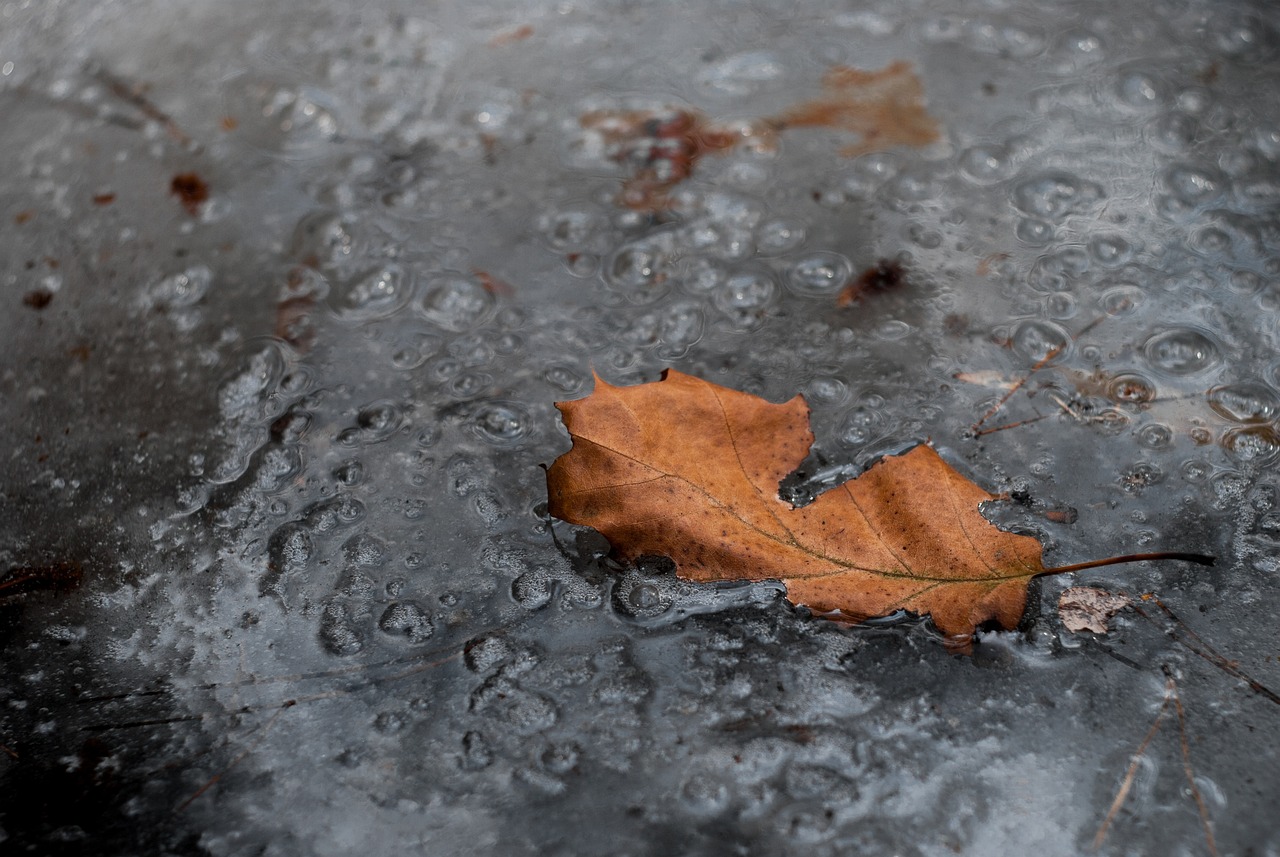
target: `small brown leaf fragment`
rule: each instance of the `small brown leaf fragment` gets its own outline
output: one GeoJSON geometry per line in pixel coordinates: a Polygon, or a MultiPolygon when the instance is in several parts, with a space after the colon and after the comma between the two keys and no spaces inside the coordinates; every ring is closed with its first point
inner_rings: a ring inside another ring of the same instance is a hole
{"type": "Polygon", "coordinates": [[[177,197],[186,210],[193,216],[198,215],[200,206],[209,199],[209,186],[196,172],[188,172],[175,175],[171,181],[170,192],[177,197]]]}
{"type": "Polygon", "coordinates": [[[923,86],[909,62],[899,60],[873,72],[842,66],[831,67],[823,77],[823,95],[813,100],[796,105],[771,121],[775,128],[817,127],[836,128],[859,135],[860,141],[841,149],[841,155],[854,157],[874,151],[883,151],[897,145],[921,146],[936,142],[940,137],[938,122],[925,110],[923,86]]]}
{"type": "Polygon", "coordinates": [[[38,288],[28,292],[22,297],[23,304],[33,309],[41,310],[47,307],[53,299],[54,293],[48,289],[38,288]]]}
{"type": "Polygon", "coordinates": [[[516,43],[527,39],[533,35],[534,29],[532,25],[527,24],[523,24],[511,29],[503,31],[493,36],[488,42],[488,46],[492,48],[501,47],[516,43]]]}
{"type": "Polygon", "coordinates": [[[905,283],[905,269],[897,262],[885,259],[881,259],[873,266],[866,269],[840,292],[836,300],[837,306],[845,307],[861,298],[864,294],[880,292],[895,288],[905,283]]]}
{"type": "Polygon", "coordinates": [[[21,225],[25,224],[34,218],[36,213],[35,210],[27,209],[18,212],[14,216],[14,223],[17,225],[21,225]]]}
{"type": "Polygon", "coordinates": [[[107,192],[93,195],[92,200],[96,205],[103,206],[109,205],[116,200],[116,193],[107,192]]]}
{"type": "Polygon", "coordinates": [[[1059,596],[1058,605],[1059,615],[1065,628],[1073,633],[1088,631],[1098,634],[1104,634],[1109,631],[1108,620],[1121,610],[1131,605],[1133,600],[1122,594],[1115,594],[1103,589],[1092,587],[1073,587],[1063,591],[1059,596]]]}

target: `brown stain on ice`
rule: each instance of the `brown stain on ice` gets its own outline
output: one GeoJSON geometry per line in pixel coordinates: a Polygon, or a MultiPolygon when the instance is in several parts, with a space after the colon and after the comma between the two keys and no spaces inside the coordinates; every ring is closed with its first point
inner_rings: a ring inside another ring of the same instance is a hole
{"type": "Polygon", "coordinates": [[[746,141],[765,148],[776,145],[776,136],[787,129],[828,128],[855,134],[858,140],[840,149],[841,156],[852,157],[901,145],[924,146],[941,139],[939,123],[926,111],[923,84],[908,61],[896,61],[879,70],[869,71],[835,65],[823,75],[821,96],[794,105],[778,115],[736,125],[717,123],[694,109],[674,108],[655,110],[591,110],[580,117],[581,128],[599,134],[613,161],[632,168],[617,202],[634,210],[655,212],[671,208],[670,191],[691,176],[703,155],[725,152],[746,141]]]}

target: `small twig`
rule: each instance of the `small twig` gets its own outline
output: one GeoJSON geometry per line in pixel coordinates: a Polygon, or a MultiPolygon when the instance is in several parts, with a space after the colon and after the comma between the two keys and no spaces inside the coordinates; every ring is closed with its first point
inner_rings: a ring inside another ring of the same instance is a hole
{"type": "Polygon", "coordinates": [[[978,437],[1009,429],[1011,429],[1037,422],[1046,418],[1045,414],[1037,416],[989,428],[985,428],[979,429],[975,427],[973,431],[973,436],[978,437]]]}
{"type": "Polygon", "coordinates": [[[1135,613],[1165,631],[1166,635],[1196,655],[1210,663],[1229,675],[1243,682],[1254,692],[1280,706],[1280,695],[1244,671],[1237,662],[1223,655],[1206,642],[1159,599],[1152,599],[1173,625],[1169,627],[1164,627],[1138,605],[1134,605],[1135,613]]]}
{"type": "Polygon", "coordinates": [[[1071,405],[1055,394],[1051,394],[1050,397],[1067,415],[1078,421],[1082,421],[1083,418],[1080,415],[1071,405]]]}
{"type": "Polygon", "coordinates": [[[1148,746],[1157,732],[1163,718],[1168,710],[1174,685],[1171,677],[1166,680],[1164,701],[1146,735],[1133,755],[1125,776],[1093,841],[1092,847],[1095,851],[1100,849],[1105,839],[1109,826],[1124,803],[1135,779],[1138,766],[1148,746]]]}
{"type": "Polygon", "coordinates": [[[1208,566],[1213,566],[1215,562],[1215,557],[1193,553],[1175,552],[1151,552],[1144,553],[1124,555],[1045,569],[1042,573],[1048,575],[1079,571],[1092,568],[1125,563],[1143,561],[1170,560],[1185,561],[1208,566]]]}
{"type": "Polygon", "coordinates": [[[1190,759],[1190,749],[1185,720],[1185,716],[1176,682],[1171,675],[1167,678],[1169,684],[1173,689],[1173,700],[1177,717],[1179,729],[1184,772],[1190,788],[1191,793],[1197,805],[1205,835],[1208,848],[1212,857],[1218,857],[1218,853],[1213,835],[1207,808],[1195,781],[1190,759]]]}
{"type": "Polygon", "coordinates": [[[172,117],[147,98],[141,87],[130,84],[99,66],[93,74],[115,95],[135,107],[148,118],[160,123],[171,137],[184,146],[192,146],[193,140],[177,123],[172,117]]]}
{"type": "Polygon", "coordinates": [[[1012,384],[1009,390],[971,427],[976,435],[986,421],[1000,411],[1012,396],[1036,373],[1062,352],[1064,346],[1056,346],[1034,364],[1027,374],[1012,384]]]}
{"type": "Polygon", "coordinates": [[[6,745],[0,743],[0,749],[8,755],[15,760],[17,760],[20,758],[17,752],[12,749],[6,745]]]}

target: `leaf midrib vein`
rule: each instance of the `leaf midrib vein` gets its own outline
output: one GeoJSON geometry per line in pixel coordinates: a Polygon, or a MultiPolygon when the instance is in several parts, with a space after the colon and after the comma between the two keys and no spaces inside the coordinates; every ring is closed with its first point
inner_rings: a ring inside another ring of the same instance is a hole
{"type": "MultiPolygon", "coordinates": [[[[846,571],[858,571],[885,578],[909,580],[945,585],[1028,579],[1042,573],[1034,571],[1006,576],[952,578],[925,576],[908,573],[896,573],[881,569],[864,567],[826,554],[799,542],[789,528],[784,527],[791,537],[790,541],[783,540],[748,521],[701,486],[684,476],[667,472],[616,448],[581,434],[575,434],[575,440],[582,440],[661,475],[652,479],[629,484],[642,484],[664,478],[670,478],[683,483],[702,496],[712,505],[754,532],[780,545],[792,547],[800,552],[839,567],[829,572],[792,576],[796,579],[814,580],[838,575],[846,571]]],[[[564,496],[611,490],[618,486],[606,485],[572,492],[564,496]]],[[[689,513],[656,517],[632,522],[641,523],[682,518],[689,513]]]]}

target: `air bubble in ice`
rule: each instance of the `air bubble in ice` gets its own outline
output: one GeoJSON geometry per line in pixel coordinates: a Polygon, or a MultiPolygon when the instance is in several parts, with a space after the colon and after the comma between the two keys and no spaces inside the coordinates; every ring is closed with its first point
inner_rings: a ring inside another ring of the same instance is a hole
{"type": "Polygon", "coordinates": [[[1128,262],[1133,254],[1132,246],[1122,237],[1117,235],[1097,235],[1089,241],[1089,251],[1094,260],[1105,267],[1118,267],[1128,262]]]}
{"type": "Polygon", "coordinates": [[[1169,426],[1158,423],[1153,423],[1142,427],[1137,434],[1138,439],[1141,444],[1149,448],[1155,449],[1167,447],[1173,442],[1173,431],[1169,426]]]}
{"type": "Polygon", "coordinates": [[[565,774],[576,768],[581,752],[581,748],[576,742],[570,741],[551,743],[543,752],[540,757],[541,764],[547,771],[553,774],[565,774]]]}
{"type": "Polygon", "coordinates": [[[1193,208],[1211,203],[1220,196],[1225,179],[1211,170],[1186,164],[1172,166],[1165,174],[1165,183],[1178,200],[1193,208]]]}
{"type": "Polygon", "coordinates": [[[1235,459],[1247,462],[1260,463],[1272,460],[1280,450],[1280,435],[1272,424],[1258,424],[1230,429],[1223,435],[1222,444],[1235,459]]]}
{"type": "Polygon", "coordinates": [[[411,601],[401,601],[390,604],[383,612],[378,623],[380,629],[388,635],[405,638],[411,643],[421,643],[431,638],[434,632],[434,628],[431,619],[418,603],[411,601]]]}
{"type": "Polygon", "coordinates": [[[881,411],[872,407],[860,406],[852,410],[842,423],[837,436],[839,442],[846,447],[859,447],[880,436],[884,430],[886,419],[881,411]]]}
{"type": "Polygon", "coordinates": [[[473,425],[478,436],[496,445],[505,447],[513,445],[528,435],[531,430],[532,423],[528,414],[523,407],[515,403],[498,401],[482,405],[475,414],[473,425]]]}
{"type": "Polygon", "coordinates": [[[1011,161],[1007,150],[1002,146],[976,146],[966,150],[960,155],[959,162],[961,174],[972,182],[979,185],[990,185],[1009,177],[1011,167],[1011,161]]]}
{"type": "Polygon", "coordinates": [[[1140,108],[1155,108],[1162,102],[1165,96],[1162,83],[1146,72],[1134,70],[1120,75],[1116,85],[1116,92],[1122,102],[1130,106],[1140,108]]]}
{"type": "Polygon", "coordinates": [[[807,255],[794,262],[787,270],[786,282],[790,290],[796,294],[811,297],[831,297],[841,290],[852,279],[853,269],[851,261],[841,254],[827,251],[818,251],[807,255]]]}
{"type": "Polygon", "coordinates": [[[363,648],[363,638],[353,621],[346,606],[336,601],[326,605],[323,610],[320,622],[319,637],[324,647],[333,654],[343,656],[355,654],[363,648]]]}
{"type": "Polygon", "coordinates": [[[728,280],[712,297],[716,307],[729,318],[736,327],[747,330],[756,328],[764,322],[769,309],[777,299],[778,287],[772,275],[763,269],[744,271],[731,275],[728,280]]]}
{"type": "Polygon", "coordinates": [[[805,389],[806,400],[825,405],[839,405],[849,398],[849,387],[842,379],[828,376],[819,376],[812,379],[805,389]]]}
{"type": "Polygon", "coordinates": [[[295,522],[282,525],[271,537],[268,546],[268,562],[272,570],[282,572],[304,567],[311,558],[315,548],[309,530],[301,524],[295,522]]]}
{"type": "Polygon", "coordinates": [[[213,273],[207,266],[198,265],[164,278],[153,284],[147,290],[147,295],[151,303],[158,306],[175,307],[184,307],[194,305],[203,298],[212,283],[213,273]]]}
{"type": "Polygon", "coordinates": [[[1154,384],[1144,377],[1136,373],[1126,373],[1115,376],[1108,385],[1107,389],[1109,398],[1118,403],[1143,404],[1150,402],[1155,398],[1156,392],[1154,384]]]}
{"type": "Polygon", "coordinates": [[[784,220],[769,220],[759,226],[756,233],[756,244],[759,254],[767,256],[781,254],[794,249],[802,244],[805,239],[805,231],[802,225],[784,220]]]}
{"type": "Polygon", "coordinates": [[[504,637],[493,635],[474,639],[468,642],[464,648],[464,663],[469,670],[478,673],[486,672],[499,666],[511,658],[514,650],[510,643],[504,637]]]}
{"type": "Polygon", "coordinates": [[[1144,294],[1140,287],[1133,285],[1119,285],[1107,290],[1101,297],[1100,303],[1104,311],[1111,316],[1126,316],[1132,314],[1138,307],[1142,301],[1144,294]]]}
{"type": "Polygon", "coordinates": [[[539,219],[539,228],[552,248],[565,253],[591,250],[599,234],[607,227],[607,222],[603,216],[595,211],[571,208],[549,213],[539,219]]]}
{"type": "Polygon", "coordinates": [[[349,563],[358,566],[370,567],[382,564],[387,554],[387,547],[380,539],[364,533],[360,533],[351,537],[344,543],[342,548],[344,556],[349,563]]]}
{"type": "Polygon", "coordinates": [[[328,298],[329,304],[338,316],[345,319],[361,321],[389,316],[405,306],[412,294],[412,279],[401,267],[394,265],[387,265],[377,269],[360,274],[343,282],[334,284],[328,298]]]}
{"type": "Polygon", "coordinates": [[[475,278],[456,273],[440,275],[428,284],[418,305],[418,311],[431,322],[448,331],[459,332],[473,328],[486,318],[494,304],[493,296],[475,278]]]}
{"type": "Polygon", "coordinates": [[[493,752],[488,741],[482,733],[475,731],[469,731],[463,735],[462,744],[462,768],[473,771],[482,770],[493,763],[493,752]]]}
{"type": "Polygon", "coordinates": [[[462,399],[472,399],[484,393],[494,381],[491,375],[481,372],[463,372],[452,380],[448,385],[448,390],[456,397],[462,399]]]}
{"type": "Polygon", "coordinates": [[[571,367],[553,365],[544,370],[543,377],[550,385],[565,394],[571,394],[580,390],[584,383],[583,377],[571,367]]]}
{"type": "Polygon", "coordinates": [[[1189,375],[1201,372],[1215,365],[1220,360],[1218,347],[1205,335],[1194,329],[1185,327],[1170,329],[1152,336],[1143,344],[1143,352],[1148,362],[1153,368],[1173,375],[1189,375]]]}
{"type": "Polygon", "coordinates": [[[604,271],[604,277],[607,283],[635,302],[646,303],[659,298],[666,292],[668,253],[661,243],[653,240],[646,240],[625,246],[616,252],[607,262],[604,271]]]}
{"type": "Polygon", "coordinates": [[[352,459],[342,463],[333,470],[333,476],[340,483],[349,487],[357,485],[363,480],[364,472],[363,465],[358,460],[352,459]]]}
{"type": "Polygon", "coordinates": [[[283,373],[285,364],[280,348],[277,344],[273,343],[256,351],[249,357],[248,366],[224,383],[219,392],[219,406],[223,417],[228,419],[250,415],[267,397],[283,373]]]}
{"type": "Polygon", "coordinates": [[[1060,354],[1065,351],[1070,343],[1070,337],[1063,328],[1056,324],[1040,321],[1025,321],[1016,328],[1012,338],[1012,344],[1015,351],[1029,362],[1034,363],[1044,359],[1055,351],[1060,354]]]}
{"type": "Polygon", "coordinates": [[[524,608],[530,610],[536,610],[548,605],[553,595],[553,583],[546,571],[541,569],[536,569],[524,573],[515,578],[512,584],[511,591],[513,599],[524,608]]]}
{"type": "Polygon", "coordinates": [[[1106,196],[1099,184],[1065,171],[1046,171],[1026,178],[1016,184],[1012,192],[1013,202],[1025,214],[1050,221],[1060,221],[1070,215],[1088,213],[1106,196]]]}
{"type": "Polygon", "coordinates": [[[1031,246],[1043,246],[1054,239],[1054,227],[1045,221],[1033,218],[1020,218],[1015,228],[1015,233],[1018,239],[1031,246]]]}
{"type": "Polygon", "coordinates": [[[1211,408],[1220,415],[1230,420],[1243,423],[1262,422],[1270,422],[1280,415],[1280,398],[1269,388],[1257,382],[1241,382],[1213,388],[1207,396],[1211,408]]]}

